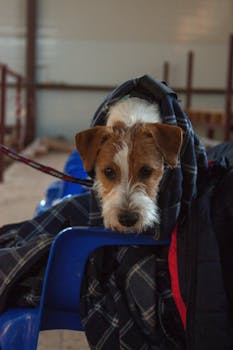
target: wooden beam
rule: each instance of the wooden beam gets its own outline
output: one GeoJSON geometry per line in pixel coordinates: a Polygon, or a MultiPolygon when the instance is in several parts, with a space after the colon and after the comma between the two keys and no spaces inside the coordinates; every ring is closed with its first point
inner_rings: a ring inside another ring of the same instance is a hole
{"type": "Polygon", "coordinates": [[[186,104],[185,108],[188,109],[192,108],[191,107],[192,88],[193,68],[194,54],[191,50],[189,53],[188,51],[187,69],[186,89],[186,104]]]}
{"type": "MultiPolygon", "coordinates": [[[[73,91],[102,92],[107,92],[111,91],[116,88],[116,85],[95,85],[77,84],[73,84],[62,82],[42,82],[40,83],[36,83],[35,86],[37,90],[60,91],[73,91]]],[[[209,87],[201,88],[195,87],[197,88],[192,88],[192,94],[203,95],[225,95],[226,92],[225,89],[219,88],[215,88],[209,87]]],[[[180,87],[171,87],[174,91],[180,94],[186,94],[186,88],[180,87]]],[[[13,88],[13,89],[17,88],[17,83],[7,83],[7,88],[13,88]]],[[[27,83],[23,82],[21,87],[26,88],[27,83]]],[[[231,90],[231,94],[233,94],[233,90],[231,90]]],[[[1,87],[1,81],[0,83],[0,89],[1,87]]]]}
{"type": "Polygon", "coordinates": [[[32,142],[35,137],[36,127],[36,89],[35,85],[36,81],[36,33],[37,11],[37,0],[27,0],[27,17],[26,34],[27,32],[26,41],[26,77],[27,81],[26,88],[26,138],[26,144],[32,142]]]}

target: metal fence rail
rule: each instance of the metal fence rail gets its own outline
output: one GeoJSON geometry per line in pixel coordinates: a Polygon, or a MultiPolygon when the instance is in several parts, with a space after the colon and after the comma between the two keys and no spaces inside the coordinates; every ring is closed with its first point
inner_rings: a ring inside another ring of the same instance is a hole
{"type": "MultiPolygon", "coordinates": [[[[0,64],[0,84],[1,90],[0,88],[1,93],[0,104],[0,143],[4,145],[6,134],[8,130],[6,110],[7,110],[7,101],[8,79],[9,77],[13,78],[15,82],[16,91],[15,98],[15,123],[13,127],[14,128],[16,144],[16,148],[19,152],[23,148],[24,144],[24,137],[25,133],[23,129],[22,117],[23,105],[24,105],[23,100],[22,91],[23,93],[23,86],[25,83],[25,79],[19,74],[10,69],[6,64],[0,64]]],[[[2,153],[0,153],[0,182],[4,181],[3,180],[4,162],[4,157],[2,153]]]]}

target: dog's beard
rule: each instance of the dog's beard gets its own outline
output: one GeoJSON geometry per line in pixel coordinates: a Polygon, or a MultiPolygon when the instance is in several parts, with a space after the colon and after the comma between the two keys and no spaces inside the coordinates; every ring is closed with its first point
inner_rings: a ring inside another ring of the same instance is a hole
{"type": "Polygon", "coordinates": [[[159,212],[157,204],[155,199],[151,199],[146,193],[142,186],[135,185],[123,187],[119,185],[113,188],[107,195],[103,196],[103,188],[101,182],[96,182],[94,188],[100,200],[102,208],[102,214],[105,228],[125,232],[129,232],[133,231],[140,232],[144,231],[149,228],[154,226],[155,223],[159,223],[159,212]],[[139,219],[135,225],[130,227],[126,227],[120,224],[118,217],[120,212],[125,210],[131,212],[137,212],[139,215],[139,219]]]}

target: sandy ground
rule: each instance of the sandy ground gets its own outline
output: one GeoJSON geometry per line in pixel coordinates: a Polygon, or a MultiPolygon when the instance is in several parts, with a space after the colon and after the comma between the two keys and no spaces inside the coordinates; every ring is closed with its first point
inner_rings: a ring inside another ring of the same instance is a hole
{"type": "MultiPolygon", "coordinates": [[[[55,178],[39,172],[31,168],[20,163],[15,163],[6,170],[4,177],[4,182],[0,186],[0,225],[22,221],[31,218],[39,201],[43,198],[45,191],[49,184],[55,180],[55,178]]],[[[75,350],[73,349],[85,350],[89,349],[84,334],[80,332],[66,331],[50,331],[48,332],[41,332],[39,339],[38,350],[75,350]]],[[[68,155],[65,153],[51,153],[47,155],[39,157],[36,160],[44,164],[54,167],[59,170],[62,170],[68,155]]]]}

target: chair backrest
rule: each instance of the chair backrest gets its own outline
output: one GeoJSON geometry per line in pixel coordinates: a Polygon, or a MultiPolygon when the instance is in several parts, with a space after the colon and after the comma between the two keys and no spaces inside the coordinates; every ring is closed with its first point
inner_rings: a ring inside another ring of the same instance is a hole
{"type": "Polygon", "coordinates": [[[104,246],[123,245],[166,245],[170,243],[169,241],[158,242],[151,237],[134,234],[126,234],[109,231],[102,228],[78,227],[63,230],[56,238],[51,248],[50,254],[45,275],[40,308],[41,312],[40,316],[41,320],[41,330],[50,329],[65,329],[82,330],[82,328],[79,311],[79,304],[81,284],[85,269],[86,263],[89,257],[96,249],[104,246]]]}

